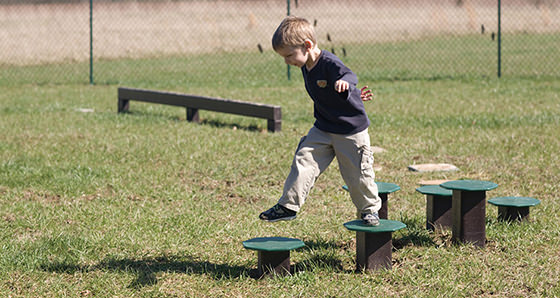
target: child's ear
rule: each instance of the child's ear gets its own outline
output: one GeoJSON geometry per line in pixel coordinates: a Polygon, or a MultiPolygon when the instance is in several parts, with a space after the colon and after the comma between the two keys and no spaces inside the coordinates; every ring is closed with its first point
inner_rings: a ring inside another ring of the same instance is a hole
{"type": "Polygon", "coordinates": [[[304,41],[304,45],[307,50],[309,50],[313,48],[314,44],[311,40],[307,39],[304,41]]]}

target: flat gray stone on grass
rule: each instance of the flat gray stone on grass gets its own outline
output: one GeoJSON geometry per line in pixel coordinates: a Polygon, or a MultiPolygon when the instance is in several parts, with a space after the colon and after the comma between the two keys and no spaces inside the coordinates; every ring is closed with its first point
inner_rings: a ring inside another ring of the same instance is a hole
{"type": "Polygon", "coordinates": [[[450,181],[451,180],[441,179],[439,180],[422,180],[418,182],[418,184],[423,186],[430,185],[439,185],[446,182],[450,181]]]}
{"type": "Polygon", "coordinates": [[[372,151],[374,154],[377,153],[382,153],[388,151],[385,149],[380,147],[374,146],[372,146],[370,147],[372,151]]]}
{"type": "Polygon", "coordinates": [[[409,171],[424,172],[447,171],[455,171],[459,170],[457,167],[451,164],[443,163],[440,163],[436,164],[417,164],[408,166],[409,171]]]}

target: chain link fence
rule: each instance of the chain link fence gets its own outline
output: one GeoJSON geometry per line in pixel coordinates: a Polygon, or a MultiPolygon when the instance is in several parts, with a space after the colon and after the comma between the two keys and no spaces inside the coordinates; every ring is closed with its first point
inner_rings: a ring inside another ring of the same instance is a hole
{"type": "MultiPolygon", "coordinates": [[[[320,47],[334,52],[364,79],[430,79],[444,77],[496,77],[499,69],[503,76],[560,78],[560,0],[323,0],[186,0],[182,1],[156,0],[119,1],[57,0],[0,0],[0,71],[2,84],[90,82],[105,83],[122,82],[125,78],[146,76],[146,61],[159,61],[148,68],[154,72],[159,64],[163,69],[173,63],[197,70],[201,77],[223,72],[223,68],[257,68],[264,74],[273,73],[285,78],[286,74],[282,59],[274,56],[270,44],[271,36],[279,23],[287,14],[305,17],[315,24],[320,47]],[[502,51],[498,54],[499,37],[502,51]]],[[[230,80],[245,78],[241,75],[230,80]]]]}

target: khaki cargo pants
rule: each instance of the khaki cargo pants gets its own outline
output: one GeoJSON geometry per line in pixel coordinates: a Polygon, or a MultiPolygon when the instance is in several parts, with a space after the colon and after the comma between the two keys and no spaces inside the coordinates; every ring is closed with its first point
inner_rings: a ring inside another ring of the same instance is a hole
{"type": "Polygon", "coordinates": [[[301,139],[294,157],[290,172],[285,182],[283,194],[278,203],[283,206],[294,211],[298,212],[303,205],[316,180],[327,168],[336,156],[342,177],[348,188],[352,201],[356,207],[358,215],[362,213],[370,213],[377,212],[381,207],[381,200],[378,195],[378,190],[374,180],[375,176],[373,168],[373,154],[370,147],[370,141],[367,129],[359,133],[348,135],[335,134],[326,132],[313,126],[305,137],[301,139]]]}

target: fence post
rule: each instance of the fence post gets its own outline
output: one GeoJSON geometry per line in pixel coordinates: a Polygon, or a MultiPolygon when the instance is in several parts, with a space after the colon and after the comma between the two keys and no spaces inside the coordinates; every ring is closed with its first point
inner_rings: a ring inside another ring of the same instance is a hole
{"type": "Polygon", "coordinates": [[[497,75],[499,79],[501,76],[501,0],[498,0],[498,38],[497,36],[498,42],[498,56],[497,75]]]}
{"type": "MultiPolygon", "coordinates": [[[[287,76],[288,80],[291,80],[290,66],[291,65],[287,64],[287,76]]],[[[290,16],[290,0],[287,0],[287,16],[290,16]]]]}
{"type": "Polygon", "coordinates": [[[94,83],[93,74],[93,0],[90,0],[89,3],[89,13],[90,13],[89,17],[90,37],[90,59],[89,80],[91,85],[95,84],[94,83]]]}

